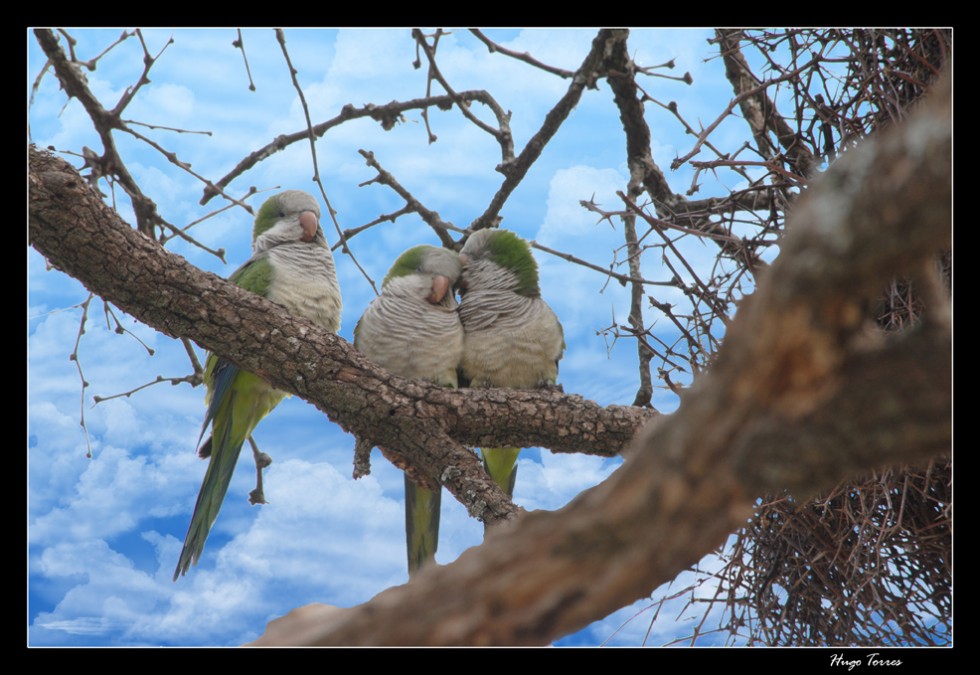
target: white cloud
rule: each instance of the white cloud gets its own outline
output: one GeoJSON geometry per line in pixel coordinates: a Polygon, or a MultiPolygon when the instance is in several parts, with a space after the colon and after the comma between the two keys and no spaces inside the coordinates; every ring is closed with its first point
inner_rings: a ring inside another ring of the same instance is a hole
{"type": "Polygon", "coordinates": [[[515,500],[528,509],[540,509],[555,510],[564,506],[575,496],[584,490],[594,487],[607,478],[619,464],[621,460],[584,455],[553,453],[541,450],[541,463],[530,461],[519,461],[518,480],[515,489],[515,500]]]}
{"type": "Polygon", "coordinates": [[[183,85],[168,83],[157,86],[150,86],[143,96],[139,99],[141,105],[134,107],[132,114],[139,119],[167,119],[167,126],[174,126],[189,119],[195,110],[195,96],[192,90],[183,85]]]}

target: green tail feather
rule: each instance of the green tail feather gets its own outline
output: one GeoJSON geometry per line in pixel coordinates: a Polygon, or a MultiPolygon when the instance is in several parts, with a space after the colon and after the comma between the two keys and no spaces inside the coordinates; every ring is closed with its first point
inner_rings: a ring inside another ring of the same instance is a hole
{"type": "Polygon", "coordinates": [[[271,411],[286,395],[282,392],[274,389],[258,376],[240,370],[231,363],[210,355],[205,376],[209,391],[210,400],[205,418],[204,429],[211,425],[212,435],[201,446],[198,454],[203,457],[211,455],[174,576],[174,582],[200,559],[210,531],[218,515],[227,492],[244,443],[261,419],[271,411]]]}
{"type": "Polygon", "coordinates": [[[405,498],[406,532],[408,559],[408,568],[410,577],[416,573],[422,566],[433,562],[438,545],[438,538],[441,504],[441,490],[433,491],[417,485],[405,474],[405,498]]]}
{"type": "Polygon", "coordinates": [[[490,475],[501,489],[506,492],[509,497],[513,497],[513,492],[516,479],[517,465],[517,459],[521,448],[492,448],[490,449],[482,449],[482,455],[485,468],[490,475]]]}
{"type": "Polygon", "coordinates": [[[197,563],[201,556],[211,528],[217,517],[231,481],[232,476],[240,454],[243,442],[232,443],[225,451],[212,454],[195,506],[194,511],[173,578],[174,581],[187,572],[191,565],[197,563]]]}

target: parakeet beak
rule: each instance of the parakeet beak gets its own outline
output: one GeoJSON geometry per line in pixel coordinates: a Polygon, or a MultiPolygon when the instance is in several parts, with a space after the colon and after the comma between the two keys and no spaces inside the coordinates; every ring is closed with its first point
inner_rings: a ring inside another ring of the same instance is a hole
{"type": "Polygon", "coordinates": [[[443,275],[435,275],[432,279],[431,291],[427,299],[431,304],[439,304],[445,298],[450,286],[449,278],[443,275]]]}
{"type": "Polygon", "coordinates": [[[304,211],[299,215],[299,220],[302,230],[301,240],[305,242],[311,242],[315,238],[318,227],[318,219],[315,213],[311,211],[304,211]]]}

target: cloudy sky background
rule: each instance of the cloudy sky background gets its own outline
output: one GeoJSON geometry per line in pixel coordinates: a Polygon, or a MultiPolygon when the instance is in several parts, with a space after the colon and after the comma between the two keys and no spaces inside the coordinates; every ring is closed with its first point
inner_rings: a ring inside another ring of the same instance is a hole
{"type": "MultiPolygon", "coordinates": [[[[351,607],[406,579],[401,474],[376,452],[370,477],[351,479],[353,439],[303,400],[289,398],[258,426],[255,440],[275,461],[266,474],[267,506],[248,506],[255,470],[246,451],[199,565],[176,583],[170,581],[206,464],[194,455],[204,411],[203,389],[163,384],[94,405],[92,397],[124,393],[157,378],[185,375],[190,369],[182,345],[111,308],[130,334],[116,335],[99,298],[91,302],[77,357],[89,386],[83,399],[77,364],[71,361],[87,292],[79,282],[48,268],[39,253],[28,249],[29,642],[33,645],[235,645],[257,638],[268,621],[310,601],[351,607]],[[83,413],[93,456],[87,460],[83,413]]],[[[246,30],[243,37],[256,90],[251,93],[234,30],[149,30],[143,36],[155,56],[173,36],[124,118],[212,135],[138,128],[214,181],[277,135],[305,129],[303,111],[272,30],[246,30]]],[[[403,205],[384,185],[357,186],[375,175],[356,150],[367,149],[425,205],[461,228],[482,213],[501,181],[498,146],[457,112],[429,110],[430,124],[439,141],[430,145],[418,111],[387,133],[373,120],[352,121],[330,131],[315,147],[326,190],[343,228],[355,228],[403,205]]],[[[623,241],[621,232],[578,205],[585,198],[615,210],[628,179],[623,131],[608,85],[589,90],[502,211],[504,228],[606,267],[623,241]]],[[[409,30],[294,30],[286,31],[287,46],[315,123],[334,117],[344,106],[423,97],[426,68],[414,69],[415,48],[409,30]]],[[[562,320],[568,345],[558,377],[566,390],[606,404],[630,404],[637,388],[635,342],[606,340],[599,332],[614,321],[626,324],[629,292],[603,276],[538,251],[543,295],[562,320]]],[[[518,153],[568,86],[568,82],[488,50],[467,31],[457,31],[439,41],[439,67],[456,90],[487,89],[513,116],[511,123],[518,153]]],[[[692,74],[694,85],[648,78],[647,91],[664,103],[674,100],[687,120],[709,124],[732,96],[705,30],[633,31],[629,45],[636,61],[649,65],[675,60],[673,75],[692,74]]],[[[530,449],[522,454],[514,501],[528,509],[556,509],[609,475],[620,462],[530,449]]],[[[117,132],[120,151],[134,177],[168,221],[181,226],[201,218],[220,204],[198,205],[204,186],[142,142],[117,132]]],[[[667,643],[693,630],[684,597],[668,605],[653,628],[643,600],[558,643],[564,645],[641,645],[667,643]]],[[[29,112],[30,141],[62,150],[103,149],[81,105],[67,101],[50,71],[41,80],[29,112]]],[[[193,227],[191,234],[211,248],[225,247],[227,263],[178,240],[168,247],[202,268],[226,276],[250,255],[251,216],[236,207],[193,227]]],[[[400,251],[416,243],[439,243],[426,225],[412,215],[370,230],[351,241],[355,256],[377,284],[400,251]]],[[[594,30],[495,30],[487,33],[502,45],[572,71],[588,53],[594,30]]],[[[308,143],[298,143],[266,160],[231,185],[229,192],[243,196],[251,185],[268,192],[297,187],[317,195],[308,143]]],[[[140,77],[143,50],[131,38],[86,74],[90,87],[108,108],[140,77]]],[[[438,562],[447,563],[482,540],[482,526],[447,494],[444,500],[438,562]]],[[[694,142],[670,113],[647,103],[655,160],[664,170],[694,142]]],[[[341,335],[347,339],[374,292],[348,256],[336,254],[344,307],[341,335]]],[[[71,30],[82,59],[94,57],[119,36],[120,30],[71,30]]],[[[744,123],[732,115],[711,138],[733,150],[745,135],[744,123]]],[[[690,242],[684,254],[703,271],[715,260],[713,248],[690,242]]],[[[46,62],[33,36],[27,35],[30,84],[46,62]]],[[[664,413],[677,407],[674,395],[659,387],[653,402],[664,413]]],[[[668,175],[676,192],[688,189],[692,175],[686,168],[668,175]]],[[[651,253],[643,263],[646,278],[669,279],[651,253]]],[[[705,184],[699,196],[719,194],[737,185],[705,184]]],[[[663,321],[654,330],[667,343],[677,337],[663,321]]],[[[120,213],[132,223],[129,199],[117,194],[120,213]]],[[[682,296],[664,289],[658,300],[682,303],[682,296]]],[[[327,218],[322,221],[329,242],[338,238],[327,218]]]]}

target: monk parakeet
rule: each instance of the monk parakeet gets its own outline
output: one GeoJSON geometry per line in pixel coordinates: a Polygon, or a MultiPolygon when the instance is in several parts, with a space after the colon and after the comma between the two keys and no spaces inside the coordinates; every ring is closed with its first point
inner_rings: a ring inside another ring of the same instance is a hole
{"type": "MultiPolygon", "coordinates": [[[[463,269],[460,291],[459,315],[464,329],[464,349],[460,367],[461,383],[474,387],[536,388],[556,385],[558,363],[565,346],[562,327],[553,311],[540,297],[537,266],[527,242],[510,231],[486,228],[471,235],[460,252],[463,269]]],[[[520,448],[482,448],[484,466],[500,488],[512,497],[520,448]]]]}
{"type": "MultiPolygon", "coordinates": [[[[422,245],[407,250],[399,257],[383,280],[382,294],[369,305],[354,330],[355,346],[369,358],[393,373],[405,377],[428,380],[446,387],[457,387],[457,370],[463,349],[463,331],[457,312],[454,288],[460,276],[461,266],[457,253],[444,248],[422,245]]],[[[433,559],[437,548],[441,498],[441,492],[417,485],[405,474],[406,509],[406,532],[409,574],[413,574],[424,564],[433,559]]]]}
{"type": "MultiPolygon", "coordinates": [[[[288,190],[270,198],[260,207],[254,223],[252,257],[229,277],[231,282],[286,307],[292,314],[307,318],[333,333],[339,329],[342,304],[333,258],[319,223],[320,209],[314,197],[304,191],[288,190]]],[[[222,357],[209,352],[203,377],[207,390],[207,409],[201,435],[211,426],[211,435],[200,446],[198,454],[210,460],[174,575],[174,581],[198,561],[229,486],[243,444],[257,425],[286,395],[256,375],[242,370],[222,357]]]]}

